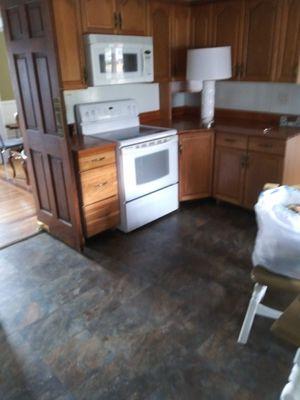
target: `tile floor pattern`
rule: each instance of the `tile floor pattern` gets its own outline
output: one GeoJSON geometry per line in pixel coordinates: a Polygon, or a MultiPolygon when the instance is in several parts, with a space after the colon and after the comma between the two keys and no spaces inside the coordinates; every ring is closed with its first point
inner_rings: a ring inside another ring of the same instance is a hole
{"type": "Polygon", "coordinates": [[[275,339],[269,331],[270,322],[262,318],[257,319],[248,346],[237,345],[236,340],[251,290],[249,276],[251,251],[255,234],[254,216],[248,212],[228,206],[206,202],[187,205],[178,212],[128,235],[115,231],[98,236],[89,242],[86,251],[87,258],[44,233],[0,251],[0,400],[75,400],[195,400],[260,400],[277,399],[290,370],[294,349],[275,339]]]}

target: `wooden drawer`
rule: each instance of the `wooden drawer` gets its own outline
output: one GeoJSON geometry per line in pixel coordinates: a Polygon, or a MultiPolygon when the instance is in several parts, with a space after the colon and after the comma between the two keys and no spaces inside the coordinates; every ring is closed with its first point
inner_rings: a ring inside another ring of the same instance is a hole
{"type": "Polygon", "coordinates": [[[255,137],[249,139],[249,150],[254,151],[272,154],[283,155],[284,155],[285,149],[285,142],[286,141],[282,140],[267,138],[261,138],[255,137]]]}
{"type": "Polygon", "coordinates": [[[217,132],[216,140],[216,144],[222,146],[223,146],[240,149],[246,149],[247,147],[247,136],[240,135],[236,134],[225,133],[221,132],[217,132]]]}
{"type": "Polygon", "coordinates": [[[117,173],[115,163],[104,167],[89,170],[81,173],[80,177],[82,196],[82,204],[85,206],[118,194],[117,173]]]}
{"type": "Polygon", "coordinates": [[[78,161],[79,171],[81,172],[111,164],[114,164],[116,160],[115,155],[115,151],[113,150],[106,150],[108,151],[97,152],[89,154],[81,154],[79,153],[78,157],[78,161]]]}
{"type": "Polygon", "coordinates": [[[119,201],[117,196],[114,196],[105,200],[83,207],[84,224],[85,228],[85,233],[86,237],[89,237],[106,230],[115,227],[119,224],[120,218],[119,201]]]}

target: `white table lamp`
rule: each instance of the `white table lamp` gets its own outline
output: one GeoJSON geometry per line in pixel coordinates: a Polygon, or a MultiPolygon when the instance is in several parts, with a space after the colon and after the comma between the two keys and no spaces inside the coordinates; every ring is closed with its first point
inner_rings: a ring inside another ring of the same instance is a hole
{"type": "Polygon", "coordinates": [[[231,62],[231,46],[225,46],[223,47],[218,47],[195,49],[188,50],[187,59],[187,78],[190,91],[198,92],[203,87],[202,95],[201,116],[202,122],[204,126],[208,127],[212,126],[214,119],[215,91],[215,81],[218,80],[228,79],[232,77],[231,62]]]}

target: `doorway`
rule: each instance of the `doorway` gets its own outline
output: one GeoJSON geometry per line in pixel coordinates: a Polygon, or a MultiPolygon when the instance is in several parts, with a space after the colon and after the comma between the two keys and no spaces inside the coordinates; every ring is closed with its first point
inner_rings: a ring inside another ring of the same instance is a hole
{"type": "Polygon", "coordinates": [[[27,171],[26,155],[23,149],[23,140],[18,122],[16,101],[15,101],[9,72],[8,61],[3,30],[0,16],[0,122],[0,223],[0,249],[25,238],[37,233],[37,220],[34,200],[27,171]]]}

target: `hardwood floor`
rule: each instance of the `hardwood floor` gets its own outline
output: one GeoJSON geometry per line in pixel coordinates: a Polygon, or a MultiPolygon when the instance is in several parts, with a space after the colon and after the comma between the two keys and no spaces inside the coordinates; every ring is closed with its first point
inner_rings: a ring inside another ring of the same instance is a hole
{"type": "Polygon", "coordinates": [[[1,214],[0,223],[0,248],[9,244],[20,240],[32,235],[37,232],[37,220],[33,196],[30,192],[4,181],[5,180],[0,179],[0,216],[1,214]]]}

